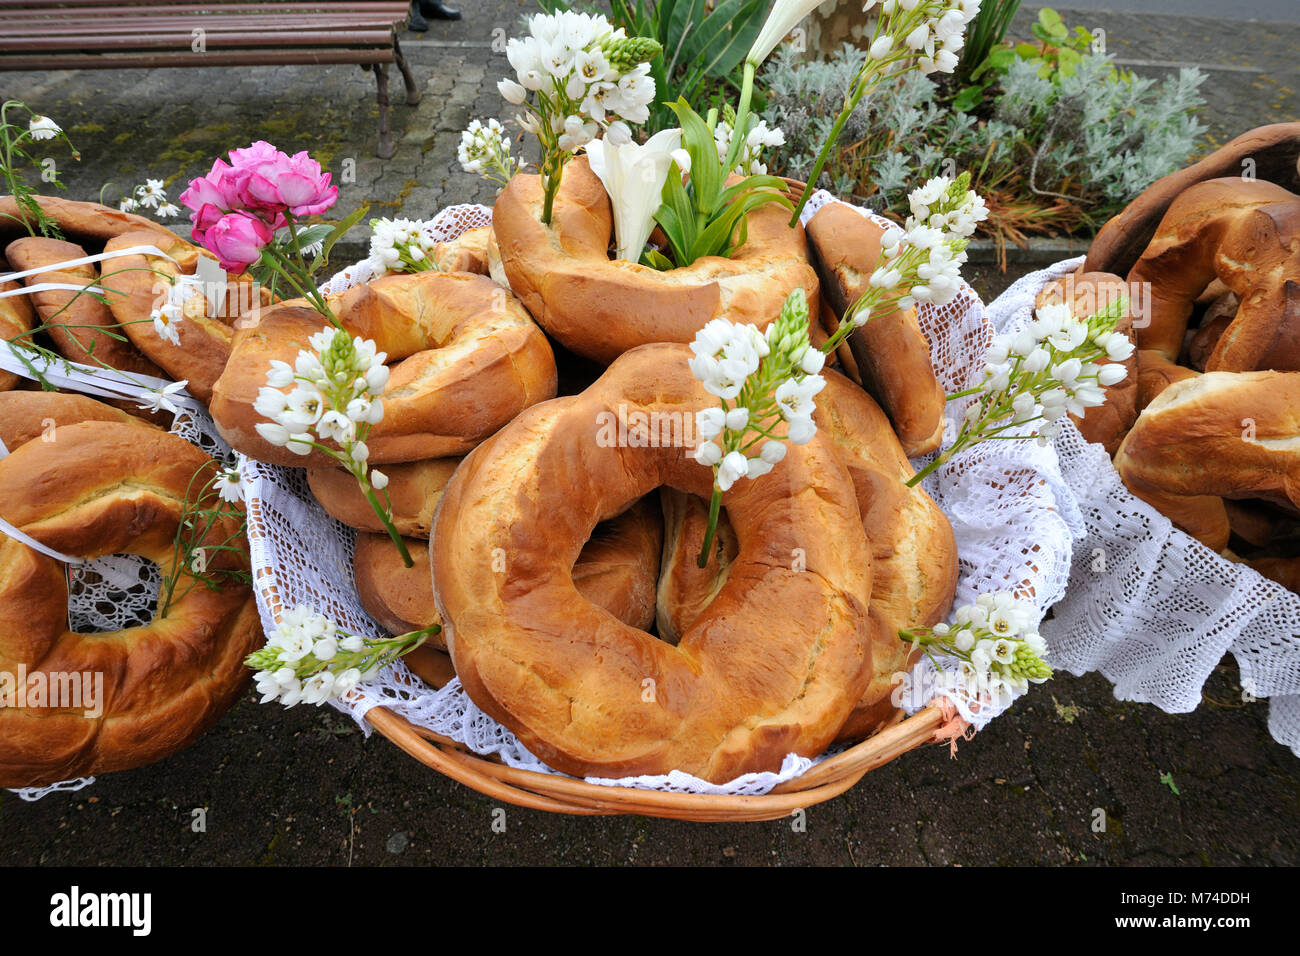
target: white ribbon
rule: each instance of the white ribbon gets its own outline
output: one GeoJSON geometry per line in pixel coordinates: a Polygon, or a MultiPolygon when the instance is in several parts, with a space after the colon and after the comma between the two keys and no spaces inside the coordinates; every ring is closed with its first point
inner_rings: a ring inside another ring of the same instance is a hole
{"type": "Polygon", "coordinates": [[[0,531],[12,538],[41,553],[69,565],[81,565],[86,563],[86,559],[67,555],[41,543],[4,519],[0,516],[0,531]]]}
{"type": "Polygon", "coordinates": [[[24,295],[47,290],[64,290],[100,294],[104,294],[104,290],[100,287],[74,284],[70,283],[40,283],[0,292],[0,298],[24,295]]]}
{"type": "Polygon", "coordinates": [[[138,254],[154,255],[175,263],[175,259],[153,245],[140,245],[123,249],[91,255],[22,271],[0,275],[0,284],[10,281],[14,281],[45,272],[65,270],[70,267],[138,254]]]}
{"type": "MultiPolygon", "coordinates": [[[[7,341],[0,340],[0,368],[30,379],[46,381],[54,385],[101,397],[133,400],[146,403],[143,407],[155,407],[154,398],[166,388],[177,384],[167,380],[143,374],[127,374],[111,368],[98,368],[61,359],[52,361],[39,354],[28,351],[7,341]],[[40,374],[32,374],[33,367],[40,374]],[[25,354],[25,359],[20,357],[20,351],[25,354]]],[[[194,411],[204,410],[203,406],[182,388],[167,393],[167,400],[178,406],[194,411]]]]}

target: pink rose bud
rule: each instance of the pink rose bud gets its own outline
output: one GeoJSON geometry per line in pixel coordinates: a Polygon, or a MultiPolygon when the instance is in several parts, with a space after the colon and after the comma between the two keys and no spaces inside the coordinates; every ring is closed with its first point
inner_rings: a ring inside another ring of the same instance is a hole
{"type": "Polygon", "coordinates": [[[211,203],[205,203],[192,215],[193,228],[192,232],[194,241],[201,245],[205,244],[205,237],[208,230],[218,221],[226,215],[226,211],[211,203]]]}
{"type": "Polygon", "coordinates": [[[204,245],[216,255],[223,269],[234,274],[242,273],[250,265],[259,260],[262,248],[273,239],[274,232],[267,224],[245,213],[236,212],[223,216],[206,230],[204,245]]]}

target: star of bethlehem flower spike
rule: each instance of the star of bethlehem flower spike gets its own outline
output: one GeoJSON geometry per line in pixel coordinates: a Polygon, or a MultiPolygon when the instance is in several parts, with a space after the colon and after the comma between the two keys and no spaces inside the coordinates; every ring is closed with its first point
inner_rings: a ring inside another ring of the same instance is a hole
{"type": "Polygon", "coordinates": [[[578,150],[595,140],[603,127],[610,142],[625,143],[631,140],[628,124],[645,123],[655,96],[655,84],[649,73],[649,61],[661,53],[658,41],[643,37],[627,37],[622,28],[615,29],[604,16],[565,11],[553,14],[538,14],[529,19],[529,36],[508,40],[506,55],[517,76],[500,80],[497,88],[506,101],[523,109],[516,117],[522,128],[538,137],[541,152],[540,167],[544,191],[543,222],[549,226],[564,167],[578,150]]]}
{"type": "Polygon", "coordinates": [[[265,647],[245,658],[245,665],[255,671],[254,679],[263,704],[278,701],[287,708],[302,703],[319,705],[329,700],[345,698],[358,684],[372,679],[386,666],[417,647],[442,629],[437,625],[385,640],[369,639],[343,631],[334,622],[308,605],[298,605],[282,614],[275,631],[269,635],[265,647]]]}
{"type": "Polygon", "coordinates": [[[869,280],[867,291],[847,308],[836,331],[823,346],[823,351],[831,352],[857,328],[867,323],[873,314],[886,315],[900,309],[911,309],[920,301],[942,306],[951,301],[961,288],[960,270],[967,260],[966,249],[978,223],[987,217],[987,209],[982,198],[969,188],[970,173],[963,173],[954,180],[938,176],[909,194],[911,213],[902,228],[892,227],[882,236],[880,258],[869,280]]]}
{"type": "Polygon", "coordinates": [[[333,459],[354,477],[368,503],[382,522],[408,568],[414,564],[391,517],[391,501],[386,490],[387,476],[368,465],[369,450],[365,440],[372,426],[383,419],[384,409],[381,396],[390,376],[385,353],[376,351],[375,342],[352,337],[341,329],[326,327],[309,339],[311,350],[300,350],[294,366],[274,359],[267,374],[267,385],[261,388],[253,408],[267,420],[254,426],[262,439],[303,456],[316,449],[333,459]]]}
{"type": "MultiPolygon", "coordinates": [[[[826,160],[859,102],[885,81],[894,78],[911,69],[919,69],[922,73],[953,72],[958,62],[958,54],[964,45],[966,27],[979,12],[980,0],[881,0],[874,28],[862,66],[846,91],[844,102],[815,161],[804,191],[794,210],[790,223],[793,228],[817,185],[826,160]]],[[[879,0],[866,0],[863,10],[871,10],[879,0]]],[[[793,0],[787,0],[791,8],[795,6],[793,0]]]]}
{"type": "Polygon", "coordinates": [[[785,440],[802,446],[815,436],[815,397],[826,384],[820,373],[826,356],[810,345],[808,302],[803,288],[796,288],[788,297],[777,320],[762,334],[754,325],[741,325],[719,318],[706,323],[692,343],[689,367],[706,391],[720,399],[720,405],[696,412],[696,430],[702,441],[694,451],[695,460],[715,471],[706,538],[696,563],[706,568],[721,507],[721,496],[739,479],[757,479],[771,471],[786,456],[785,440]]]}
{"type": "Polygon", "coordinates": [[[503,187],[519,168],[519,162],[510,154],[511,144],[498,120],[490,118],[486,124],[475,118],[462,133],[458,151],[458,158],[461,166],[465,171],[478,174],[503,187]]]}
{"type": "Polygon", "coordinates": [[[900,639],[922,649],[939,670],[954,659],[959,662],[958,677],[966,693],[973,699],[987,700],[1003,709],[1029,690],[1029,684],[1044,682],[1053,676],[1052,668],[1046,663],[1047,645],[1037,630],[1038,612],[1036,607],[1007,592],[980,595],[974,604],[956,608],[952,624],[940,623],[932,627],[898,631],[900,639]]]}
{"type": "Polygon", "coordinates": [[[996,335],[986,353],[983,380],[978,386],[947,397],[951,400],[971,398],[955,441],[907,483],[913,486],[957,454],[985,440],[1034,438],[1044,446],[1059,434],[1060,420],[1067,412],[1082,417],[1090,407],[1102,405],[1106,399],[1105,389],[1122,381],[1128,373],[1123,363],[1135,351],[1132,341],[1114,328],[1128,306],[1122,297],[1088,318],[1075,317],[1069,305],[1050,305],[1037,309],[1035,321],[1018,333],[996,335]]]}
{"type": "Polygon", "coordinates": [[[382,219],[371,219],[371,235],[368,260],[375,274],[380,275],[390,272],[418,273],[424,271],[437,271],[439,267],[433,257],[438,241],[433,235],[431,222],[404,219],[382,219]]]}

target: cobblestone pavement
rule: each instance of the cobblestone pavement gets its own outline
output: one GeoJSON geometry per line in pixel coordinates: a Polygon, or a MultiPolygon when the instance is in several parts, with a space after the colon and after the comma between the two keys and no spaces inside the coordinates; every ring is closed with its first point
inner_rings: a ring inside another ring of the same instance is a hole
{"type": "MultiPolygon", "coordinates": [[[[0,790],[0,864],[412,864],[416,863],[939,864],[959,863],[1300,864],[1300,761],[1268,737],[1266,702],[1242,704],[1235,666],[1227,662],[1212,675],[1199,710],[1181,716],[1115,700],[1103,678],[1060,675],[962,747],[954,761],[940,747],[914,752],[866,776],[851,792],[808,811],[803,833],[787,822],[703,826],[633,817],[579,819],[510,808],[504,834],[490,827],[495,803],[425,768],[377,736],[366,739],[350,721],[330,709],[259,707],[251,694],[192,748],[157,765],[102,778],[91,789],[27,804],[0,790]],[[190,829],[193,809],[206,808],[207,832],[190,829]]],[[[447,203],[490,200],[490,188],[457,168],[457,134],[471,116],[502,116],[495,85],[506,61],[492,52],[493,29],[512,30],[526,4],[465,1],[465,19],[403,40],[425,93],[420,106],[402,106],[400,80],[393,82],[396,156],[385,164],[375,157],[374,78],[354,67],[331,67],[0,74],[0,90],[63,122],[85,157],[63,168],[70,198],[95,198],[106,182],[121,190],[149,177],[166,179],[176,192],[227,149],[263,137],[288,150],[309,149],[342,179],[340,214],[368,200],[376,212],[425,216],[447,203]]],[[[1296,118],[1298,27],[1179,18],[1066,12],[1067,22],[1102,26],[1121,59],[1161,64],[1191,62],[1217,66],[1206,86],[1213,135],[1221,140],[1260,123],[1296,118]]],[[[972,283],[989,299],[1016,276],[978,269],[972,283]]]]}

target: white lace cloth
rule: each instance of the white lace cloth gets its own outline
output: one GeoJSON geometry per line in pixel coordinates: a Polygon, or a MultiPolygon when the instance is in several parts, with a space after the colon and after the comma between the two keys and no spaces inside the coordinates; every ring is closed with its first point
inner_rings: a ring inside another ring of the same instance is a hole
{"type": "MultiPolygon", "coordinates": [[[[1191,711],[1201,702],[1201,689],[1213,668],[1228,651],[1237,659],[1246,693],[1270,700],[1269,729],[1274,738],[1300,757],[1300,597],[1247,566],[1228,561],[1178,529],[1159,512],[1127,491],[1102,446],[1088,443],[1068,421],[1055,443],[1067,487],[1059,493],[1065,517],[1081,532],[1066,594],[1042,629],[1053,664],[1078,674],[1097,670],[1113,683],[1117,699],[1151,703],[1172,714],[1191,711]]],[[[1031,313],[1035,296],[1046,282],[1076,270],[1082,257],[1065,261],[1021,278],[988,307],[989,316],[999,330],[1020,326],[1031,313]]]]}
{"type": "MultiPolygon", "coordinates": [[[[981,592],[1013,589],[1045,611],[1064,591],[1070,563],[1072,529],[1058,496],[1065,488],[1054,452],[1032,442],[1001,441],[972,449],[926,481],[925,487],[952,520],[961,556],[957,603],[969,603],[981,592]]],[[[279,613],[300,603],[311,604],[350,632],[376,637],[385,633],[362,609],[354,587],[352,569],[354,531],[326,516],[311,496],[301,469],[282,468],[247,459],[243,464],[251,550],[259,605],[266,630],[274,630],[279,613]]],[[[455,679],[439,691],[428,688],[399,661],[338,705],[369,734],[366,712],[382,704],[412,723],[459,741],[481,755],[497,755],[510,766],[552,774],[510,732],[480,711],[455,679]]],[[[982,375],[982,356],[993,332],[980,300],[965,284],[959,296],[944,308],[920,307],[921,325],[931,342],[933,363],[943,386],[952,393],[970,386],[982,375]]],[[[613,780],[591,779],[594,783],[700,793],[760,794],[810,768],[816,761],[790,754],[779,772],[748,775],[720,786],[680,773],[613,780]]],[[[434,219],[437,232],[444,241],[491,220],[490,208],[464,205],[447,208],[434,219]]],[[[913,673],[915,692],[905,697],[905,707],[914,713],[933,698],[934,675],[928,660],[913,673]]],[[[964,717],[980,728],[997,713],[989,706],[955,692],[948,694],[964,717]]],[[[370,266],[363,261],[334,277],[321,289],[335,293],[371,277],[370,266]]],[[[949,437],[954,437],[966,403],[949,403],[949,437]]],[[[804,211],[804,221],[834,197],[819,191],[804,211]]]]}

